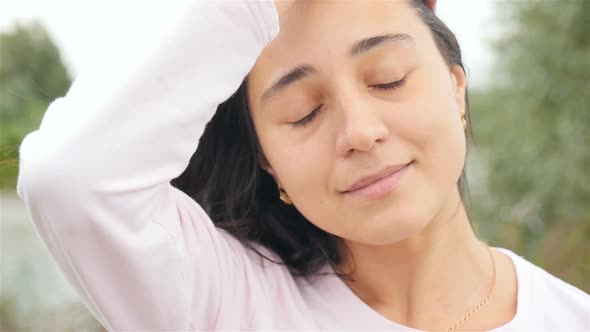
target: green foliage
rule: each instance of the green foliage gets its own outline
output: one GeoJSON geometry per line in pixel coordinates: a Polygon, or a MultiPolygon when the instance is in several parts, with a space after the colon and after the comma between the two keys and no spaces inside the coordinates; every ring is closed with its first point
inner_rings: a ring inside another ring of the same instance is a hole
{"type": "Polygon", "coordinates": [[[49,103],[54,99],[65,94],[71,83],[71,79],[63,62],[57,48],[43,27],[38,22],[26,25],[18,24],[9,32],[0,34],[0,187],[14,187],[17,171],[18,146],[26,134],[38,128],[41,119],[49,103]]]}
{"type": "Polygon", "coordinates": [[[476,144],[489,169],[485,179],[486,193],[480,195],[474,200],[478,229],[493,242],[513,248],[567,280],[574,279],[580,282],[576,285],[590,291],[590,147],[590,34],[590,1],[512,1],[497,3],[501,23],[505,23],[505,32],[495,45],[497,64],[493,73],[491,88],[472,95],[472,115],[475,124],[476,144]],[[566,262],[576,262],[577,271],[572,272],[566,262]],[[546,246],[551,246],[554,255],[547,256],[546,246]]]}

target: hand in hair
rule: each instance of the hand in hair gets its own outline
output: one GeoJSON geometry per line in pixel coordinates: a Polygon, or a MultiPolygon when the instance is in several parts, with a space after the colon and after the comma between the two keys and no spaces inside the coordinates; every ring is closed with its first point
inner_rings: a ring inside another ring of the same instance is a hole
{"type": "Polygon", "coordinates": [[[436,6],[437,0],[423,0],[424,4],[431,10],[434,11],[436,6]]]}

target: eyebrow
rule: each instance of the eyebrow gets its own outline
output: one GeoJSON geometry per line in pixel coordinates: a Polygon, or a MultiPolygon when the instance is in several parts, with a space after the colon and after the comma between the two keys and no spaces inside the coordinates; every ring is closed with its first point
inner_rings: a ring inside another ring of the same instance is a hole
{"type": "Polygon", "coordinates": [[[268,88],[264,93],[262,97],[262,103],[272,95],[277,93],[285,88],[289,85],[308,76],[318,73],[317,69],[310,65],[301,65],[296,67],[286,74],[279,79],[268,88]]]}
{"type": "Polygon", "coordinates": [[[370,50],[377,47],[381,47],[394,44],[393,45],[397,44],[401,42],[409,42],[414,43],[414,38],[408,34],[402,33],[395,33],[393,34],[387,34],[366,38],[355,42],[350,51],[351,56],[357,56],[370,50]]]}
{"type": "MultiPolygon", "coordinates": [[[[402,33],[392,33],[366,38],[355,42],[349,52],[352,57],[358,56],[375,48],[397,44],[401,42],[414,42],[414,38],[408,34],[402,33]]],[[[312,66],[307,64],[297,66],[274,82],[263,94],[261,98],[263,104],[268,98],[284,89],[290,85],[302,79],[319,73],[319,71],[312,66]]]]}

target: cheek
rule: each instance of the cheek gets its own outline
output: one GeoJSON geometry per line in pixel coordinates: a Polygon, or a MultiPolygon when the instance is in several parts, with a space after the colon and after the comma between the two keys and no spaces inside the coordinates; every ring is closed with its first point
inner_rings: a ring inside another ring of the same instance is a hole
{"type": "Polygon", "coordinates": [[[286,132],[271,134],[267,132],[267,136],[263,135],[260,139],[266,155],[282,186],[286,191],[298,210],[305,218],[318,227],[333,234],[338,234],[342,227],[333,223],[342,218],[342,207],[333,186],[330,182],[334,168],[334,152],[326,142],[330,140],[325,137],[312,137],[304,142],[294,143],[286,132]]]}
{"type": "Polygon", "coordinates": [[[281,186],[285,189],[292,200],[297,203],[302,202],[302,206],[304,203],[317,201],[328,192],[328,181],[332,166],[331,154],[324,151],[326,147],[316,143],[317,140],[311,139],[304,142],[294,143],[289,134],[289,128],[281,128],[277,129],[272,129],[265,134],[259,135],[261,145],[267,159],[272,167],[281,186]]]}
{"type": "Polygon", "coordinates": [[[398,132],[417,149],[418,159],[427,177],[436,184],[447,187],[456,183],[462,171],[465,159],[466,147],[466,141],[457,103],[453,94],[442,89],[430,91],[441,91],[437,93],[430,93],[418,99],[416,103],[408,107],[406,112],[402,113],[404,118],[400,120],[400,127],[398,132]]]}

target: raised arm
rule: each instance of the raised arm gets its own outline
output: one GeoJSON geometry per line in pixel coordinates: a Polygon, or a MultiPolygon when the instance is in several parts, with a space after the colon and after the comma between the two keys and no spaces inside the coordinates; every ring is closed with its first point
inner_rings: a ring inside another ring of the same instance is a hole
{"type": "Polygon", "coordinates": [[[235,91],[264,47],[278,32],[278,17],[273,3],[266,1],[207,1],[191,3],[177,18],[171,27],[144,47],[131,46],[118,52],[121,56],[116,63],[109,62],[81,74],[65,97],[55,100],[48,109],[39,129],[26,136],[20,148],[20,169],[17,190],[27,207],[36,228],[54,258],[96,317],[108,330],[180,330],[212,328],[219,314],[221,299],[221,267],[231,265],[226,255],[242,255],[240,248],[225,234],[216,230],[210,220],[197,204],[168,183],[185,169],[206,123],[212,116],[217,106],[235,91]]]}

